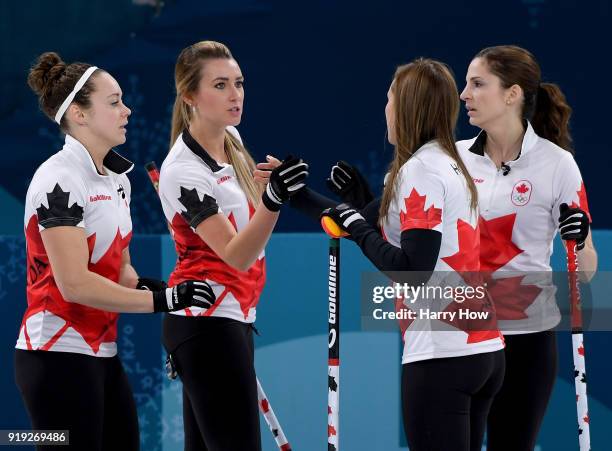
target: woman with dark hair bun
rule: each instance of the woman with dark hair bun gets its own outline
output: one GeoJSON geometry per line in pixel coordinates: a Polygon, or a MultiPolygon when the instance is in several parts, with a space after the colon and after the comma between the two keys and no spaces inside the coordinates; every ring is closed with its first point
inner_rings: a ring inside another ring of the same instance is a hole
{"type": "MultiPolygon", "coordinates": [[[[15,377],[34,429],[47,430],[69,430],[69,450],[139,450],[139,438],[137,412],[129,384],[117,354],[117,321],[119,312],[166,312],[194,305],[207,309],[215,304],[215,294],[206,282],[188,280],[170,289],[160,280],[140,278],[130,263],[129,244],[132,232],[129,204],[131,188],[126,174],[134,165],[111,148],[126,141],[126,128],[131,111],[122,103],[122,92],[116,80],[106,71],[84,63],[65,64],[55,52],[48,52],[41,55],[29,74],[28,84],[38,96],[41,110],[59,125],[66,136],[63,148],[48,159],[36,170],[27,192],[25,204],[25,230],[27,250],[27,306],[20,329],[15,354],[15,377]]],[[[38,445],[37,450],[55,449],[55,445],[38,445]]]]}
{"type": "Polygon", "coordinates": [[[552,390],[557,371],[557,349],[554,328],[561,320],[550,273],[550,259],[553,239],[559,229],[562,240],[576,240],[579,266],[589,279],[597,268],[597,256],[589,231],[590,217],[585,188],[577,165],[573,157],[572,142],[568,127],[571,109],[558,85],[542,82],[540,67],[531,52],[516,46],[499,46],[482,49],[472,60],[467,71],[466,86],[460,97],[465,103],[470,124],[482,129],[477,137],[456,143],[461,155],[478,189],[480,213],[481,270],[491,272],[493,284],[489,286],[497,311],[500,328],[505,336],[506,369],[503,387],[497,394],[488,419],[488,450],[533,451],[552,390]]]}

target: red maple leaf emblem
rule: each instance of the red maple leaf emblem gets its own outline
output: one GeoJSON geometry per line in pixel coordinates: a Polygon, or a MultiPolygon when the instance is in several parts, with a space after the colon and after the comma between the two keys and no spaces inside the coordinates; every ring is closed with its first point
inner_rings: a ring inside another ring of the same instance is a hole
{"type": "Polygon", "coordinates": [[[589,419],[588,413],[583,419],[585,423],[589,424],[590,422],[590,417],[589,419]]]}
{"type": "Polygon", "coordinates": [[[452,301],[444,311],[447,312],[457,312],[454,320],[442,319],[441,321],[467,333],[468,336],[466,342],[467,344],[477,343],[500,337],[502,336],[497,327],[497,321],[494,309],[492,309],[489,302],[487,306],[487,301],[474,299],[467,300],[462,303],[452,301]],[[483,319],[459,319],[459,310],[466,310],[474,312],[486,312],[489,314],[483,319]]]}
{"type": "Polygon", "coordinates": [[[589,210],[586,192],[585,185],[582,181],[580,188],[577,192],[579,204],[572,202],[570,206],[572,208],[579,208],[585,212],[586,212],[590,223],[592,220],[589,210]]]}
{"type": "Polygon", "coordinates": [[[334,426],[332,425],[328,425],[328,437],[337,434],[337,432],[334,426]]]}
{"type": "MultiPolygon", "coordinates": [[[[28,274],[28,309],[21,325],[26,326],[26,320],[31,316],[41,311],[46,310],[63,319],[65,323],[40,349],[49,350],[62,336],[69,328],[73,328],[91,348],[94,353],[98,352],[101,344],[115,341],[117,333],[116,326],[119,314],[97,309],[76,303],[67,303],[56,284],[38,229],[38,222],[34,214],[26,226],[26,237],[28,249],[28,258],[39,262],[37,267],[45,269],[39,273],[30,270],[28,274]]],[[[89,270],[115,282],[119,279],[121,257],[123,249],[127,247],[132,236],[131,232],[124,238],[117,229],[115,237],[105,253],[95,264],[89,263],[89,270]]],[[[94,234],[87,238],[90,259],[95,245],[96,235],[94,234]]],[[[23,332],[27,335],[27,330],[23,332]]]]}
{"type": "MultiPolygon", "coordinates": [[[[119,229],[118,229],[114,239],[103,256],[95,263],[89,263],[89,270],[117,282],[119,278],[119,271],[123,249],[128,246],[132,236],[132,231],[122,239],[119,229]]],[[[87,237],[90,258],[93,253],[96,240],[96,235],[95,233],[87,237]]]]}
{"type": "Polygon", "coordinates": [[[503,216],[489,220],[485,220],[481,215],[479,222],[480,236],[480,266],[482,271],[495,271],[502,267],[515,257],[524,251],[517,247],[512,241],[512,236],[513,228],[516,217],[516,212],[508,215],[503,216]]]}
{"type": "MultiPolygon", "coordinates": [[[[442,319],[442,321],[466,333],[467,335],[466,343],[470,344],[477,343],[489,340],[503,337],[498,329],[495,309],[488,296],[484,298],[467,298],[462,302],[453,301],[445,308],[444,312],[457,312],[453,320],[442,319]],[[459,311],[461,310],[485,314],[480,318],[468,319],[460,318],[459,311]]],[[[475,287],[482,286],[484,282],[481,273],[477,272],[466,272],[461,275],[468,285],[475,287]]]]}
{"type": "MultiPolygon", "coordinates": [[[[246,320],[251,308],[255,308],[258,303],[260,294],[263,289],[266,277],[265,262],[265,257],[257,260],[246,272],[241,272],[225,263],[198,235],[194,233],[181,215],[176,213],[171,224],[174,232],[174,237],[178,258],[177,263],[168,283],[171,287],[188,279],[208,279],[225,286],[225,290],[218,296],[217,301],[213,307],[204,312],[204,316],[211,316],[229,292],[231,293],[240,305],[241,310],[246,320]]],[[[236,231],[237,224],[233,213],[229,213],[228,219],[236,231]]],[[[253,216],[255,209],[249,203],[249,217],[253,216]]],[[[191,311],[188,307],[185,311],[187,316],[192,316],[191,311]]]]}
{"type": "Polygon", "coordinates": [[[455,254],[442,258],[452,269],[460,273],[468,271],[478,271],[480,267],[480,257],[479,252],[480,238],[479,227],[474,228],[468,223],[458,218],[457,223],[458,245],[459,249],[455,254]]]}
{"type": "Polygon", "coordinates": [[[404,199],[406,210],[406,212],[400,211],[400,217],[401,231],[413,229],[432,229],[441,223],[442,209],[438,208],[435,208],[433,204],[425,211],[426,195],[421,196],[414,187],[408,198],[404,199]]]}
{"type": "Polygon", "coordinates": [[[577,349],[579,355],[583,356],[585,355],[584,351],[584,347],[581,343],[581,345],[578,349],[578,351],[577,349]]]}
{"type": "Polygon", "coordinates": [[[407,312],[411,310],[404,304],[404,300],[402,297],[398,297],[395,301],[395,312],[398,313],[401,311],[407,313],[404,316],[404,318],[398,319],[398,324],[400,328],[401,336],[403,341],[405,341],[405,332],[408,328],[415,320],[409,317],[407,312]]]}
{"type": "Polygon", "coordinates": [[[269,410],[269,403],[267,399],[262,399],[260,405],[261,403],[261,408],[264,413],[267,413],[269,410]]]}
{"type": "Polygon", "coordinates": [[[516,188],[516,191],[521,194],[523,194],[529,191],[529,187],[525,184],[524,183],[522,184],[516,188]]]}
{"type": "Polygon", "coordinates": [[[487,278],[487,288],[490,295],[493,300],[498,320],[517,320],[527,318],[526,310],[535,300],[541,292],[541,288],[534,285],[520,285],[525,276],[519,276],[500,279],[487,278]]]}

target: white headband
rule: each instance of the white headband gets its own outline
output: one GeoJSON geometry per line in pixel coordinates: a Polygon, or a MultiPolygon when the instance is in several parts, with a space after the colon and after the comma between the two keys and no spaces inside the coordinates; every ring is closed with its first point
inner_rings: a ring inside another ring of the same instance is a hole
{"type": "Polygon", "coordinates": [[[55,116],[55,122],[60,123],[63,116],[76,95],[82,88],[87,81],[96,69],[99,69],[95,66],[91,66],[85,71],[78,81],[74,87],[72,91],[63,102],[57,112],[55,116]]]}

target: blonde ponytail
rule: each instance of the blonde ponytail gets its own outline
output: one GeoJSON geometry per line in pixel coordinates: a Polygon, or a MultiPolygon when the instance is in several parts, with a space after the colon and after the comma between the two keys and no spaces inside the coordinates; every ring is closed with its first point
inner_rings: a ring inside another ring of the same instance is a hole
{"type": "Polygon", "coordinates": [[[256,167],[255,161],[247,150],[236,137],[226,130],[224,144],[225,152],[230,164],[233,166],[238,182],[248,199],[249,203],[255,207],[259,204],[263,189],[253,180],[253,172],[256,167]]]}

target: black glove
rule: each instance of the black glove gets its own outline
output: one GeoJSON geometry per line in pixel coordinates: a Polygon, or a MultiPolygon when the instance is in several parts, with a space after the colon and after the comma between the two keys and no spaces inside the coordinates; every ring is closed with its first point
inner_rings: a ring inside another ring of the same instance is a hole
{"type": "Polygon", "coordinates": [[[351,228],[360,223],[365,223],[366,221],[359,211],[347,204],[338,204],[336,207],[324,209],[320,217],[328,216],[343,230],[351,235],[351,228]]]}
{"type": "Polygon", "coordinates": [[[137,284],[136,289],[140,289],[152,291],[161,291],[166,289],[167,285],[165,281],[161,280],[145,278],[139,278],[137,284]]]}
{"type": "Polygon", "coordinates": [[[326,181],[328,187],[331,191],[340,196],[343,202],[351,204],[360,209],[363,208],[374,199],[374,197],[367,181],[357,169],[344,161],[338,161],[331,169],[330,177],[326,181]]]}
{"type": "Polygon", "coordinates": [[[282,164],[271,171],[270,179],[262,196],[262,201],[268,210],[273,211],[279,211],[283,203],[305,186],[304,180],[309,176],[308,165],[300,159],[292,156],[288,156],[283,160],[282,164]]]}
{"type": "Polygon", "coordinates": [[[566,203],[560,204],[559,230],[562,240],[576,240],[577,250],[583,249],[589,232],[589,220],[587,214],[579,208],[570,208],[566,203]]]}
{"type": "Polygon", "coordinates": [[[173,287],[153,292],[154,313],[181,310],[187,307],[194,306],[207,309],[213,306],[216,300],[216,296],[208,283],[203,281],[188,280],[173,287]]]}

